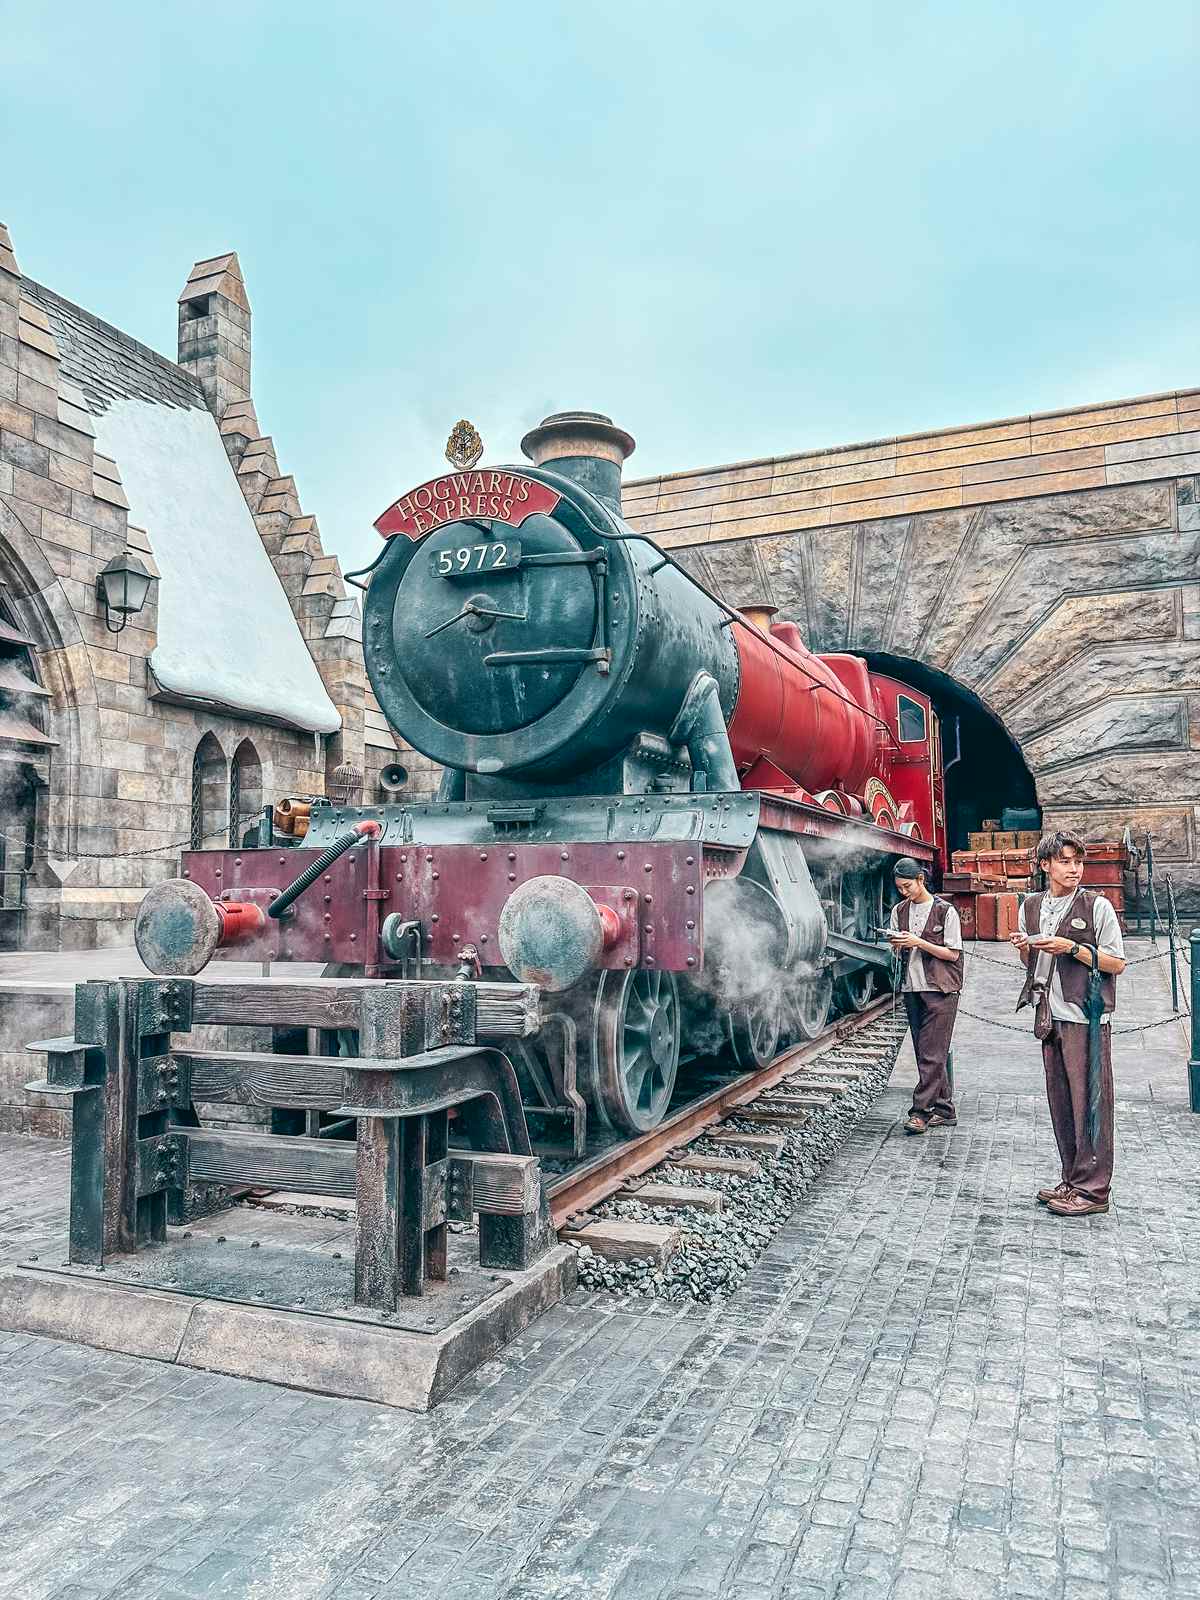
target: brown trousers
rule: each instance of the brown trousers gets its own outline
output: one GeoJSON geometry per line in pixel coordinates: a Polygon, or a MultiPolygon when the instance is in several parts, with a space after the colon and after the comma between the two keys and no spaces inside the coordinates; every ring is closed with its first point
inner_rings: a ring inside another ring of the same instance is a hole
{"type": "Polygon", "coordinates": [[[1094,1147],[1088,1140],[1086,1130],[1088,1039],[1087,1024],[1056,1021],[1050,1034],[1042,1043],[1047,1099],[1061,1162],[1062,1181],[1089,1199],[1102,1202],[1109,1198],[1114,1160],[1114,1090],[1111,1056],[1111,1025],[1101,1026],[1101,1097],[1098,1136],[1094,1147]]]}
{"type": "Polygon", "coordinates": [[[903,994],[918,1069],[919,1081],[912,1100],[912,1111],[926,1115],[934,1111],[949,1117],[955,1116],[947,1062],[960,994],[923,991],[903,994]]]}

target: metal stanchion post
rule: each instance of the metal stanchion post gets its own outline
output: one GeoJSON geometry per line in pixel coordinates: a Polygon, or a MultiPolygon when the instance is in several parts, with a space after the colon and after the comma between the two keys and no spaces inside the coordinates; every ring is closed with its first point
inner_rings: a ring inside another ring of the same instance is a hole
{"type": "Polygon", "coordinates": [[[1176,913],[1172,877],[1168,874],[1165,880],[1168,906],[1168,934],[1171,977],[1172,1011],[1179,1012],[1179,998],[1176,947],[1176,913]]]}
{"type": "Polygon", "coordinates": [[[1190,936],[1191,1054],[1188,1067],[1189,1081],[1189,1103],[1191,1112],[1200,1112],[1200,927],[1195,927],[1190,936]]]}

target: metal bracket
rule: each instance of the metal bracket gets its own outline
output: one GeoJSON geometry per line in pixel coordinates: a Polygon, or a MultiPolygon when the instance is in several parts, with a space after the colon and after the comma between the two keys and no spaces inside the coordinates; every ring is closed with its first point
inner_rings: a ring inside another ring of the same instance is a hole
{"type": "Polygon", "coordinates": [[[472,1222],[474,1211],[474,1164],[471,1160],[449,1157],[446,1190],[446,1218],[451,1221],[467,1223],[472,1222]]]}
{"type": "Polygon", "coordinates": [[[192,1104],[190,1062],[178,1060],[169,1054],[142,1058],[138,1063],[137,1105],[139,1114],[150,1114],[170,1108],[182,1108],[192,1104]]]}
{"type": "Polygon", "coordinates": [[[477,991],[471,983],[444,983],[427,990],[425,1004],[425,1046],[427,1050],[460,1044],[473,1044],[476,1039],[477,1007],[477,991]]]}
{"type": "Polygon", "coordinates": [[[422,1169],[421,1226],[425,1231],[441,1225],[447,1220],[447,1184],[449,1161],[445,1158],[428,1164],[422,1169]]]}
{"type": "Polygon", "coordinates": [[[194,984],[190,978],[172,978],[161,980],[146,980],[141,983],[138,1006],[138,1030],[142,1035],[178,1031],[190,1031],[192,1027],[194,984]]]}
{"type": "Polygon", "coordinates": [[[188,1142],[186,1134],[168,1133],[137,1140],[136,1194],[140,1197],[161,1192],[167,1189],[183,1189],[188,1183],[188,1142]]]}
{"type": "Polygon", "coordinates": [[[84,1087],[89,1081],[87,1055],[91,1047],[94,1060],[99,1060],[101,1072],[93,1078],[98,1083],[103,1070],[103,1059],[95,1049],[72,1037],[60,1037],[30,1042],[23,1047],[30,1053],[45,1053],[47,1060],[47,1083],[55,1089],[66,1090],[84,1087]]]}

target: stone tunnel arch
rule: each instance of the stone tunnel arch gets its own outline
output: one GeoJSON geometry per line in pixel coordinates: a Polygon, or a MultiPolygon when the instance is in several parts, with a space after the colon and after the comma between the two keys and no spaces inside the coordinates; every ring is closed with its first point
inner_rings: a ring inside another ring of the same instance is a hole
{"type": "Polygon", "coordinates": [[[859,651],[871,669],[909,683],[929,695],[941,723],[949,849],[966,849],[968,832],[978,830],[986,819],[998,818],[1007,810],[1033,811],[1039,807],[1035,779],[1017,741],[979,695],[947,673],[916,659],[877,651],[859,651]]]}

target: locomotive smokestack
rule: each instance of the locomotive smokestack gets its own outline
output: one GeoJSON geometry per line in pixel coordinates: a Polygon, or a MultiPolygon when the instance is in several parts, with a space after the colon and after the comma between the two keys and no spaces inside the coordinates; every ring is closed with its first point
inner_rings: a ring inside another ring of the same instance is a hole
{"type": "Polygon", "coordinates": [[[635,450],[635,442],[631,435],[614,425],[609,417],[597,413],[574,411],[551,415],[521,440],[522,451],[537,466],[543,466],[575,481],[620,514],[621,508],[621,478],[623,461],[635,450]]]}

